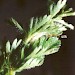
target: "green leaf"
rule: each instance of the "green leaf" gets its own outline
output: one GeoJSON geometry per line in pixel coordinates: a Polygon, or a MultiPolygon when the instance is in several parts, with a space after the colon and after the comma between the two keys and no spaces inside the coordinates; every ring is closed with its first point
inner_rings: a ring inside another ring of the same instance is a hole
{"type": "MultiPolygon", "coordinates": [[[[39,56],[52,54],[58,51],[61,44],[60,39],[59,41],[57,37],[53,37],[49,38],[48,40],[45,40],[47,41],[42,43],[42,47],[41,50],[35,55],[39,56]]],[[[40,47],[40,44],[39,45],[40,47]]]]}
{"type": "Polygon", "coordinates": [[[46,37],[44,36],[40,38],[40,42],[39,45],[43,46],[43,45],[46,41],[46,37]]]}
{"type": "Polygon", "coordinates": [[[17,39],[17,38],[13,41],[11,49],[11,50],[15,49],[14,50],[19,46],[22,41],[22,40],[21,38],[18,42],[17,39]]]}
{"type": "Polygon", "coordinates": [[[33,26],[34,17],[32,17],[30,21],[30,32],[32,30],[33,26]]]}
{"type": "Polygon", "coordinates": [[[50,10],[50,15],[53,17],[58,14],[61,9],[65,6],[67,0],[59,0],[57,4],[56,5],[52,4],[50,10]]]}
{"type": "Polygon", "coordinates": [[[71,24],[66,23],[64,20],[54,20],[57,22],[63,25],[64,25],[69,28],[73,30],[74,30],[74,26],[71,24]]]}
{"type": "Polygon", "coordinates": [[[43,54],[46,55],[47,55],[55,53],[59,51],[59,48],[53,48],[48,50],[43,54]]]}
{"type": "Polygon", "coordinates": [[[40,56],[42,57],[35,58],[31,58],[24,63],[21,67],[16,70],[16,72],[20,72],[25,69],[30,69],[35,67],[38,66],[42,65],[44,61],[44,56],[40,56]]]}
{"type": "Polygon", "coordinates": [[[16,47],[17,45],[17,47],[21,44],[22,40],[21,38],[17,43],[16,47]]]}
{"type": "Polygon", "coordinates": [[[11,49],[12,50],[17,48],[17,38],[13,41],[11,49]]]}
{"type": "Polygon", "coordinates": [[[22,48],[21,53],[21,59],[24,59],[24,55],[25,57],[24,52],[24,48],[22,48]]]}
{"type": "Polygon", "coordinates": [[[15,19],[11,18],[11,20],[16,27],[21,31],[23,31],[23,29],[20,25],[15,19]]]}
{"type": "Polygon", "coordinates": [[[75,16],[75,12],[65,12],[67,13],[63,13],[57,16],[59,17],[56,18],[62,17],[73,16],[75,16]]]}
{"type": "Polygon", "coordinates": [[[10,43],[9,40],[6,44],[6,53],[10,53],[11,52],[10,47],[10,43]]]}
{"type": "Polygon", "coordinates": [[[43,18],[39,19],[37,18],[38,20],[37,20],[38,22],[36,23],[36,19],[34,19],[32,18],[32,20],[31,20],[32,22],[30,23],[30,29],[32,27],[32,31],[31,32],[29,32],[29,35],[31,35],[36,32],[37,30],[40,30],[41,27],[44,26],[49,21],[51,16],[50,15],[49,16],[45,15],[43,18]],[[34,20],[35,22],[33,23],[34,20]],[[32,25],[32,24],[34,24],[32,25]],[[32,26],[33,26],[33,27],[32,26]]]}

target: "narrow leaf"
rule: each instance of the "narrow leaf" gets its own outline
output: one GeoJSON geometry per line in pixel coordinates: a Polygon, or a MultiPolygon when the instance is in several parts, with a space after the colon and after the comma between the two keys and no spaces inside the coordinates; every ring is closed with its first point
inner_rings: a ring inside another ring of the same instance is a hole
{"type": "Polygon", "coordinates": [[[11,52],[10,49],[10,43],[9,40],[6,44],[6,53],[10,53],[11,52]]]}
{"type": "Polygon", "coordinates": [[[30,21],[30,30],[32,30],[33,26],[34,17],[32,17],[30,21]]]}
{"type": "Polygon", "coordinates": [[[24,48],[22,48],[21,53],[21,59],[25,58],[24,57],[24,48]]]}
{"type": "Polygon", "coordinates": [[[23,31],[23,29],[20,25],[15,19],[11,18],[11,20],[16,27],[21,31],[23,31]]]}
{"type": "Polygon", "coordinates": [[[17,38],[13,41],[12,45],[11,50],[16,49],[17,45],[17,38]]]}
{"type": "Polygon", "coordinates": [[[57,14],[58,14],[59,11],[63,8],[66,3],[67,0],[65,0],[61,1],[63,0],[59,0],[56,6],[54,4],[54,9],[53,10],[52,9],[53,5],[50,10],[51,10],[53,11],[51,12],[53,13],[49,14],[53,17],[57,14]]]}
{"type": "Polygon", "coordinates": [[[20,39],[17,43],[17,48],[19,46],[22,41],[22,39],[20,39]]]}
{"type": "Polygon", "coordinates": [[[74,26],[71,24],[66,23],[64,20],[54,20],[57,22],[64,25],[69,28],[73,30],[74,30],[74,26]]]}

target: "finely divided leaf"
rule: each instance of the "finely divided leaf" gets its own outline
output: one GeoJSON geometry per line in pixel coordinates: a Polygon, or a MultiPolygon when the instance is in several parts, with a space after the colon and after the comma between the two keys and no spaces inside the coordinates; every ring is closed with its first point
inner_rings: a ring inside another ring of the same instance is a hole
{"type": "Polygon", "coordinates": [[[66,3],[67,0],[59,0],[57,4],[55,5],[52,4],[50,10],[50,14],[53,18],[56,14],[58,14],[61,9],[63,8],[66,3]]]}
{"type": "Polygon", "coordinates": [[[12,45],[11,50],[14,50],[21,44],[22,40],[21,38],[18,42],[17,39],[17,38],[13,41],[12,45]]]}
{"type": "Polygon", "coordinates": [[[38,66],[42,65],[44,61],[44,56],[40,56],[42,57],[35,58],[31,58],[26,61],[23,65],[24,66],[22,66],[16,70],[16,72],[20,72],[25,69],[30,69],[35,67],[38,66]]]}
{"type": "Polygon", "coordinates": [[[56,22],[61,24],[73,30],[74,30],[74,26],[71,24],[66,23],[64,20],[55,20],[56,22]]]}

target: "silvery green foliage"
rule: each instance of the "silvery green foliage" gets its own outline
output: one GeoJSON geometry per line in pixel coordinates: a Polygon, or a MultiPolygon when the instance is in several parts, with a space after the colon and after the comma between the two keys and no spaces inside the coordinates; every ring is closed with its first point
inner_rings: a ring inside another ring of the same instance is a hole
{"type": "Polygon", "coordinates": [[[61,45],[61,42],[59,38],[62,35],[63,31],[66,31],[68,27],[69,28],[73,30],[74,28],[75,27],[71,24],[69,24],[63,20],[63,17],[72,16],[74,16],[75,14],[75,12],[72,11],[72,8],[69,8],[69,9],[65,11],[64,8],[66,4],[66,0],[60,0],[56,3],[51,4],[49,9],[49,11],[50,9],[49,14],[42,16],[44,17],[36,18],[31,18],[30,22],[29,29],[28,31],[25,31],[16,20],[12,18],[11,20],[14,25],[24,34],[26,33],[24,32],[28,32],[26,34],[26,38],[25,36],[21,39],[18,41],[17,38],[14,40],[12,44],[8,41],[4,47],[2,48],[0,48],[0,70],[1,74],[5,74],[7,75],[7,74],[10,75],[8,73],[6,74],[6,70],[9,70],[10,69],[14,71],[14,73],[19,72],[20,72],[25,69],[30,69],[43,64],[45,58],[45,54],[46,55],[52,54],[58,52],[61,45]]]}
{"type": "Polygon", "coordinates": [[[13,42],[11,47],[11,45],[9,41],[6,43],[6,53],[10,53],[17,48],[20,44],[22,40],[21,38],[17,43],[17,37],[13,42]]]}
{"type": "MultiPolygon", "coordinates": [[[[18,42],[16,38],[11,45],[9,41],[6,43],[6,46],[0,49],[0,73],[1,71],[3,75],[5,74],[5,70],[9,69],[9,65],[11,68],[13,61],[11,61],[12,57],[11,59],[12,55],[11,57],[12,54],[14,55],[15,58],[15,55],[18,55],[16,54],[13,54],[14,53],[13,52],[17,50],[17,49],[20,45],[22,41],[22,40],[21,38],[18,42]],[[4,49],[5,49],[5,50],[4,51],[4,49]],[[12,62],[12,63],[11,64],[11,62],[12,62]]],[[[17,59],[18,57],[19,56],[16,57],[17,59]]],[[[16,61],[15,59],[13,60],[16,61]]]]}

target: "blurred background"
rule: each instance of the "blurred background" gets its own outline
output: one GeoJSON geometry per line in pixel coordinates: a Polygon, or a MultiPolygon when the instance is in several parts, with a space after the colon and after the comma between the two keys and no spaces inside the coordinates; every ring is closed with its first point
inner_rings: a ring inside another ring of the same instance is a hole
{"type": "MultiPolygon", "coordinates": [[[[10,40],[10,41],[14,40],[19,33],[16,29],[16,28],[10,25],[5,21],[8,20],[12,17],[16,19],[16,20],[22,24],[23,24],[23,27],[28,28],[28,25],[30,18],[34,16],[35,17],[43,16],[44,15],[47,13],[48,13],[48,0],[0,0],[0,41],[5,39],[5,38],[10,40]]],[[[62,41],[62,45],[58,53],[56,53],[52,55],[46,56],[44,64],[42,66],[34,68],[35,69],[25,70],[20,73],[17,73],[17,75],[75,75],[75,32],[74,34],[75,30],[73,31],[68,30],[68,31],[63,34],[67,34],[67,37],[69,38],[65,39],[61,39],[62,41]]],[[[75,1],[73,0],[67,0],[67,3],[68,7],[72,7],[75,11],[75,1]]],[[[69,17],[64,19],[67,21],[69,22],[67,23],[73,23],[71,24],[75,25],[75,17],[69,17]]]]}

